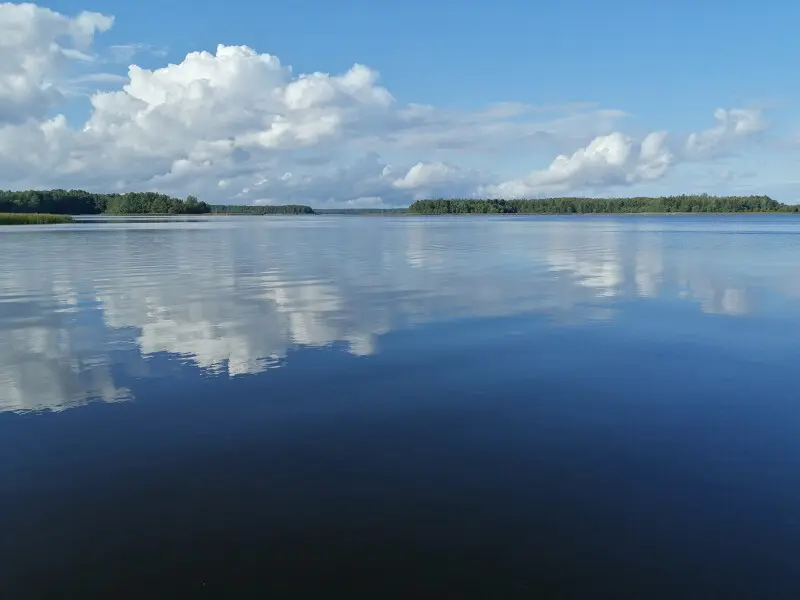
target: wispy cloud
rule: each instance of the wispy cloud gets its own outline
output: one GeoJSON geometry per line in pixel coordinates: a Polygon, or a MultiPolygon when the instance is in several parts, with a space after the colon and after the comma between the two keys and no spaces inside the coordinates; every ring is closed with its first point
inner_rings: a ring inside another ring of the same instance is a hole
{"type": "Polygon", "coordinates": [[[168,50],[163,47],[157,47],[149,44],[137,43],[132,43],[128,44],[119,44],[108,46],[108,55],[105,61],[116,63],[127,63],[133,60],[135,57],[143,54],[158,57],[166,56],[168,50]]]}

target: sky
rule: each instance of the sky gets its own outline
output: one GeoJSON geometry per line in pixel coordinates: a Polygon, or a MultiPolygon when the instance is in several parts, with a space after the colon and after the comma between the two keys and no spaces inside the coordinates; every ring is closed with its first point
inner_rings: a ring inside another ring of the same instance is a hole
{"type": "Polygon", "coordinates": [[[62,0],[37,4],[0,3],[0,189],[79,188],[100,192],[154,190],[183,197],[190,194],[213,203],[258,204],[304,203],[317,207],[400,207],[422,197],[464,197],[628,196],[691,193],[766,195],[788,203],[800,202],[800,126],[796,23],[800,21],[800,3],[704,0],[638,1],[406,0],[399,2],[369,0],[171,1],[62,0]]]}

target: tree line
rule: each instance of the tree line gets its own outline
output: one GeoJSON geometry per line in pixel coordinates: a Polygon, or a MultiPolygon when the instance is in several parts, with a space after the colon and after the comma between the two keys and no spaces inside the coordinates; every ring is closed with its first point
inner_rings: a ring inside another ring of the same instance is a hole
{"type": "Polygon", "coordinates": [[[767,212],[800,213],[800,205],[786,205],[766,196],[713,196],[702,194],[653,197],[608,198],[592,198],[570,197],[514,200],[494,199],[441,199],[416,201],[408,209],[409,214],[568,214],[615,213],[746,213],[767,212]]]}
{"type": "Polygon", "coordinates": [[[117,214],[203,214],[211,212],[209,205],[193,196],[188,196],[185,200],[154,192],[135,192],[120,194],[104,194],[92,193],[81,190],[71,190],[56,189],[52,190],[0,191],[0,212],[13,213],[43,213],[69,215],[117,214]]]}
{"type": "MultiPolygon", "coordinates": [[[[599,198],[570,197],[514,200],[494,199],[441,199],[416,201],[406,210],[410,214],[558,214],[612,213],[755,213],[759,212],[800,213],[800,205],[786,205],[766,196],[713,196],[702,194],[653,197],[599,198]]],[[[192,196],[182,199],[154,192],[134,192],[119,194],[100,194],[77,190],[50,190],[0,191],[0,213],[40,213],[68,215],[115,214],[121,215],[148,214],[180,215],[187,214],[292,215],[336,213],[335,209],[322,209],[317,211],[306,205],[210,205],[192,196]]],[[[393,211],[380,211],[392,215],[393,211]]]]}
{"type": "Polygon", "coordinates": [[[315,214],[312,208],[303,205],[267,206],[241,205],[210,205],[192,196],[182,199],[154,192],[137,192],[105,194],[93,193],[82,190],[53,189],[53,190],[0,191],[0,213],[42,213],[66,215],[87,215],[104,214],[127,215],[153,214],[166,215],[199,214],[246,214],[250,215],[301,214],[315,214]]]}

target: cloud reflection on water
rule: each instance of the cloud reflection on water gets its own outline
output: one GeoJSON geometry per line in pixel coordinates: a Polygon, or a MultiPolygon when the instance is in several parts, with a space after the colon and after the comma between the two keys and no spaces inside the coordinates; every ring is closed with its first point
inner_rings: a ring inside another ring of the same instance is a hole
{"type": "Polygon", "coordinates": [[[757,309],[757,294],[787,292],[782,271],[761,272],[761,280],[753,280],[752,261],[767,263],[781,237],[760,236],[759,245],[738,235],[725,239],[706,224],[691,235],[676,230],[676,220],[583,219],[445,219],[368,218],[250,219],[195,224],[93,225],[1,235],[0,247],[7,264],[15,266],[0,272],[0,411],[59,410],[97,400],[112,402],[132,399],[131,391],[115,382],[114,369],[125,369],[159,353],[178,355],[209,371],[233,376],[259,372],[278,365],[293,346],[320,347],[345,342],[353,355],[366,356],[379,351],[381,335],[395,329],[447,319],[539,313],[574,320],[613,317],[615,302],[627,298],[682,300],[696,303],[704,312],[740,316],[757,309]]]}

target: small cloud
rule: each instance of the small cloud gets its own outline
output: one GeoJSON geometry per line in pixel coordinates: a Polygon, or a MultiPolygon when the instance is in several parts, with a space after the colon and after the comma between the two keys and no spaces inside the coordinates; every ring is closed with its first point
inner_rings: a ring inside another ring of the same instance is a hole
{"type": "Polygon", "coordinates": [[[377,196],[367,196],[365,197],[354,198],[346,201],[345,204],[348,208],[385,208],[386,205],[381,197],[377,196]]]}
{"type": "Polygon", "coordinates": [[[74,48],[61,48],[60,51],[62,55],[71,60],[82,62],[95,62],[95,57],[80,51],[74,48]]]}
{"type": "Polygon", "coordinates": [[[757,109],[724,109],[720,108],[715,111],[714,116],[717,121],[717,126],[703,131],[690,134],[685,142],[685,152],[689,157],[697,158],[715,155],[728,148],[733,141],[761,132],[769,126],[763,118],[762,111],[757,109]]]}
{"type": "Polygon", "coordinates": [[[73,79],[72,81],[76,83],[96,83],[119,84],[123,84],[128,81],[128,77],[119,74],[99,72],[97,73],[91,73],[73,79]]]}
{"type": "Polygon", "coordinates": [[[166,56],[167,52],[166,48],[159,48],[149,44],[137,43],[120,44],[109,46],[108,49],[109,56],[106,58],[107,62],[119,63],[129,63],[138,55],[145,54],[158,57],[166,56]]]}

